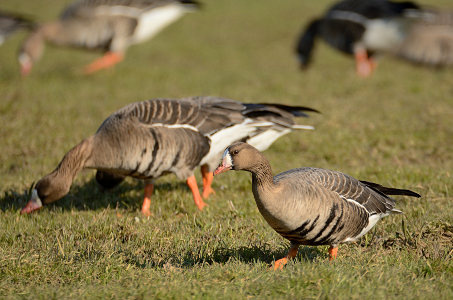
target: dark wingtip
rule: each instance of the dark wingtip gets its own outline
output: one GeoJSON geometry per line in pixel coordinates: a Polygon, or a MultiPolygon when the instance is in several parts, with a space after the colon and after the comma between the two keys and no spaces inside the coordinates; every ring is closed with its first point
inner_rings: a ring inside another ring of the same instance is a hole
{"type": "Polygon", "coordinates": [[[386,195],[393,195],[410,196],[419,198],[422,196],[421,195],[417,193],[410,190],[405,189],[401,189],[385,187],[379,184],[371,182],[361,180],[360,182],[364,184],[370,188],[386,195]]]}
{"type": "Polygon", "coordinates": [[[297,117],[308,117],[308,116],[305,112],[312,112],[321,114],[321,112],[315,109],[309,107],[299,106],[293,106],[275,103],[258,103],[258,105],[271,106],[281,109],[288,112],[297,117]]]}
{"type": "Polygon", "coordinates": [[[188,5],[192,6],[197,9],[201,9],[203,6],[203,4],[198,1],[192,0],[179,0],[181,4],[188,5]]]}

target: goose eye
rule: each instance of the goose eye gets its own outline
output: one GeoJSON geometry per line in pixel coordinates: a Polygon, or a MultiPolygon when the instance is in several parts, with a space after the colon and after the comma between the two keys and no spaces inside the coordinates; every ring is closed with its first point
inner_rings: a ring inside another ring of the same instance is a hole
{"type": "Polygon", "coordinates": [[[240,152],[238,150],[234,150],[232,154],[235,155],[236,155],[240,152]]]}

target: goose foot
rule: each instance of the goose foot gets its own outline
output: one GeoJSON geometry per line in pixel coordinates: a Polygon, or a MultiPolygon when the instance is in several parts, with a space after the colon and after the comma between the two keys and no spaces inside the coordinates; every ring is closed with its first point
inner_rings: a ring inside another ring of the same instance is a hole
{"type": "Polygon", "coordinates": [[[198,187],[195,176],[193,175],[189,177],[186,182],[190,189],[191,189],[194,200],[195,203],[200,211],[202,211],[205,206],[207,206],[207,204],[202,200],[198,187]]]}
{"type": "Polygon", "coordinates": [[[151,183],[149,183],[145,185],[144,192],[144,200],[143,202],[141,211],[144,216],[152,216],[152,214],[150,210],[151,200],[151,196],[153,192],[154,188],[154,185],[151,183]]]}
{"type": "Polygon", "coordinates": [[[331,261],[335,259],[336,259],[338,250],[338,247],[330,246],[329,251],[328,249],[329,255],[329,261],[331,261]]]}
{"type": "Polygon", "coordinates": [[[276,261],[275,262],[273,267],[271,268],[274,270],[282,270],[283,268],[288,262],[290,260],[297,256],[299,245],[295,244],[291,244],[291,247],[288,252],[287,256],[276,261]]]}
{"type": "Polygon", "coordinates": [[[105,55],[91,63],[84,68],[84,73],[86,74],[90,74],[100,70],[108,68],[114,65],[123,60],[124,56],[123,54],[112,52],[107,52],[105,55]]]}

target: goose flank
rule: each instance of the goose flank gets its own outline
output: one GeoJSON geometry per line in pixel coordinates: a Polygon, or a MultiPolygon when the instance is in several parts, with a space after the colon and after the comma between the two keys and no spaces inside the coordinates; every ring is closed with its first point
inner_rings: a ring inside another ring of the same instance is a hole
{"type": "Polygon", "coordinates": [[[65,46],[89,49],[99,49],[106,54],[84,68],[84,73],[91,73],[110,67],[123,60],[127,48],[131,45],[139,43],[151,38],[164,28],[179,18],[185,13],[193,10],[199,6],[199,2],[187,0],[77,0],[65,8],[58,20],[42,24],[33,31],[23,43],[18,57],[21,68],[22,75],[28,75],[36,61],[42,56],[45,42],[60,46],[65,46]]]}
{"type": "Polygon", "coordinates": [[[112,188],[120,183],[126,176],[145,180],[145,195],[142,207],[142,214],[151,215],[150,206],[154,180],[165,174],[172,173],[186,182],[191,190],[195,203],[200,210],[206,205],[202,199],[194,175],[194,169],[200,165],[203,179],[203,197],[207,198],[213,191],[212,187],[213,173],[225,147],[234,142],[242,140],[249,141],[263,151],[278,138],[294,129],[312,129],[312,127],[295,124],[294,117],[307,116],[303,111],[316,111],[305,107],[295,107],[276,104],[249,104],[227,99],[212,97],[193,97],[182,99],[155,99],[130,104],[108,117],[101,125],[95,134],[79,143],[66,154],[55,170],[38,181],[32,192],[32,197],[21,212],[28,213],[41,208],[43,204],[54,202],[67,194],[74,179],[78,172],[86,168],[97,169],[96,180],[104,189],[112,188]]]}
{"type": "Polygon", "coordinates": [[[245,143],[235,143],[227,148],[223,155],[222,162],[214,172],[214,175],[231,170],[242,170],[252,173],[252,190],[258,209],[270,226],[283,237],[291,241],[291,247],[287,256],[275,262],[274,269],[281,269],[288,261],[297,255],[299,245],[330,245],[329,254],[331,260],[337,257],[338,244],[355,241],[366,233],[376,224],[378,220],[392,213],[402,213],[395,208],[395,200],[387,195],[403,195],[415,197],[421,196],[409,190],[389,188],[370,182],[357,180],[350,176],[339,172],[323,169],[309,167],[294,169],[273,176],[269,162],[257,149],[245,143]]]}

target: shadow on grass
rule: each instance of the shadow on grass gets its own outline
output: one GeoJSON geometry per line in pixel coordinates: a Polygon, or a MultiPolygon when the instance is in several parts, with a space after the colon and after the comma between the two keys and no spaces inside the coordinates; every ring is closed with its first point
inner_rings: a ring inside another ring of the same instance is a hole
{"type": "MultiPolygon", "coordinates": [[[[215,263],[225,263],[231,260],[236,260],[245,263],[254,263],[259,261],[264,262],[270,265],[272,263],[276,260],[282,258],[287,255],[287,250],[272,250],[265,244],[261,245],[248,247],[243,246],[235,248],[231,248],[223,247],[215,249],[212,254],[203,256],[193,255],[194,253],[189,252],[184,256],[182,264],[183,267],[191,267],[197,264],[204,263],[210,264],[215,263]]],[[[300,246],[297,259],[312,262],[318,257],[324,255],[317,247],[312,247],[300,246]]]]}
{"type": "MultiPolygon", "coordinates": [[[[63,198],[51,204],[45,205],[45,209],[58,209],[64,211],[77,210],[81,211],[88,210],[94,210],[112,207],[116,207],[135,211],[141,207],[143,199],[143,194],[144,184],[138,181],[130,182],[124,181],[118,186],[110,190],[104,190],[99,186],[94,178],[84,184],[72,186],[70,192],[63,198]],[[136,191],[135,195],[130,195],[130,191],[136,191]]],[[[0,196],[0,210],[4,212],[13,210],[14,211],[18,210],[25,206],[30,198],[30,191],[24,191],[20,192],[13,190],[9,190],[0,196]]],[[[155,188],[164,194],[176,189],[188,189],[184,182],[169,182],[155,185],[155,188]]]]}
{"type": "MultiPolygon", "coordinates": [[[[287,250],[271,250],[264,244],[262,245],[256,245],[249,247],[231,247],[233,248],[222,247],[214,249],[211,253],[201,255],[191,250],[187,251],[185,254],[181,255],[181,259],[174,260],[174,256],[160,261],[161,262],[148,261],[144,261],[143,256],[139,257],[132,255],[128,255],[127,263],[134,265],[138,268],[146,269],[147,268],[165,268],[168,263],[178,268],[189,269],[197,265],[206,264],[211,265],[215,263],[224,264],[230,261],[239,261],[246,264],[253,264],[263,262],[271,266],[275,260],[277,260],[283,257],[287,254],[287,250]]],[[[323,252],[316,247],[301,246],[296,260],[306,262],[312,262],[319,257],[322,259],[327,257],[323,252]]],[[[144,256],[152,257],[152,253],[144,256]]]]}

